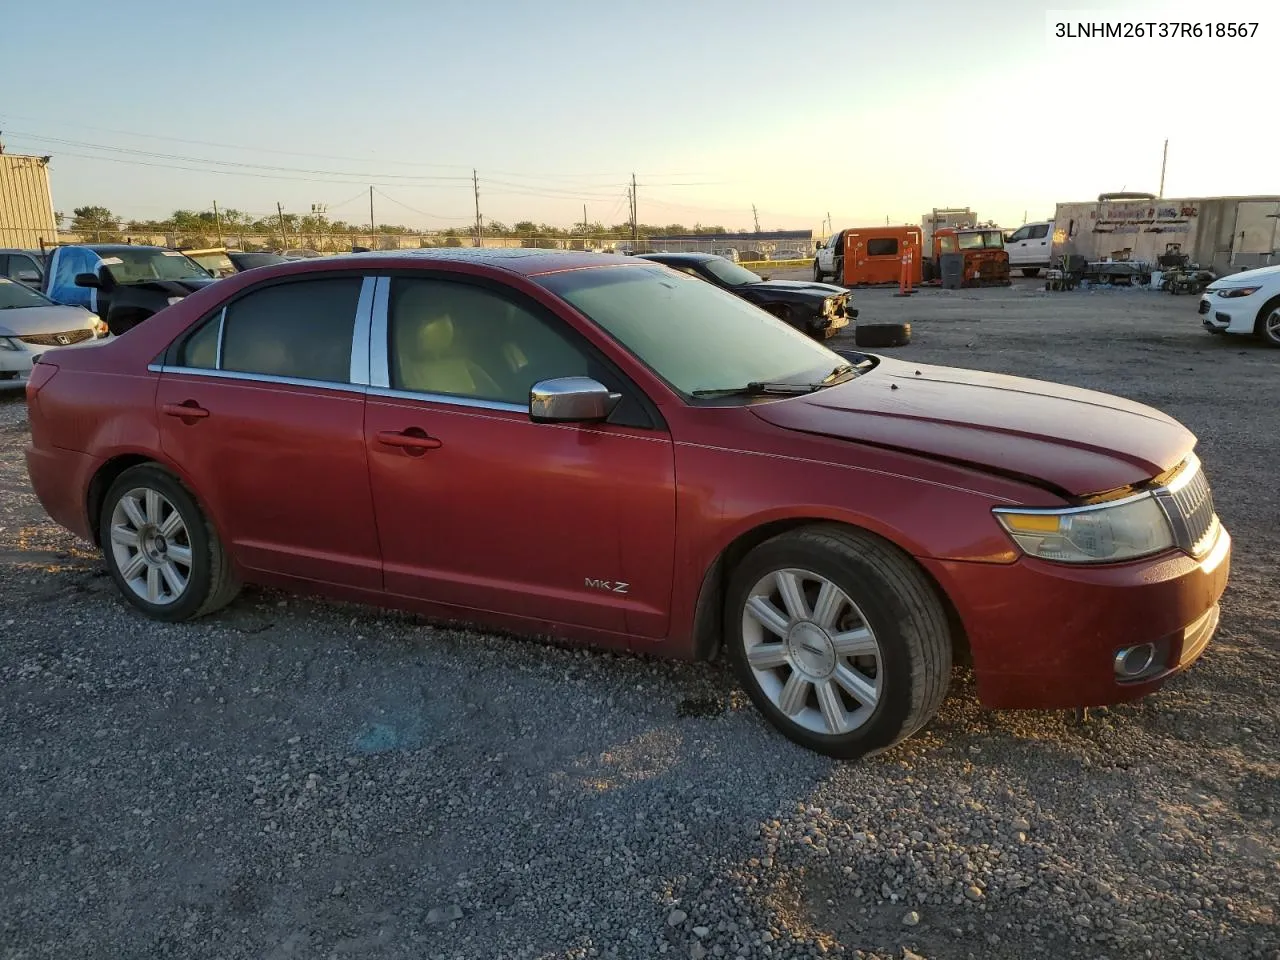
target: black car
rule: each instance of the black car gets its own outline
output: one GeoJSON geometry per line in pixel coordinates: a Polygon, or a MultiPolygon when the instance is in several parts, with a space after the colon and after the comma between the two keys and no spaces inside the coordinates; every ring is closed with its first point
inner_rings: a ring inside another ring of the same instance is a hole
{"type": "Polygon", "coordinates": [[[81,305],[98,314],[106,323],[113,334],[120,335],[167,306],[217,280],[207,270],[181,252],[161,247],[129,244],[70,244],[54,248],[49,257],[44,293],[57,303],[81,305]]]}
{"type": "Polygon", "coordinates": [[[814,339],[823,340],[835,335],[857,317],[858,310],[848,308],[849,289],[839,286],[816,282],[766,279],[739,265],[719,256],[702,253],[646,253],[637,256],[689,274],[721,287],[761,307],[814,339]]]}

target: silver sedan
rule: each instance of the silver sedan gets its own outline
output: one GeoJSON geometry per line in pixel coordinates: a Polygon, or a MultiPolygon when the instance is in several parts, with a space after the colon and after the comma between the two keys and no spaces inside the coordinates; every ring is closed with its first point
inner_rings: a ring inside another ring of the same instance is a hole
{"type": "Polygon", "coordinates": [[[95,314],[81,307],[59,305],[23,284],[0,277],[0,391],[24,389],[35,358],[46,350],[80,344],[107,337],[109,333],[106,324],[95,314]]]}

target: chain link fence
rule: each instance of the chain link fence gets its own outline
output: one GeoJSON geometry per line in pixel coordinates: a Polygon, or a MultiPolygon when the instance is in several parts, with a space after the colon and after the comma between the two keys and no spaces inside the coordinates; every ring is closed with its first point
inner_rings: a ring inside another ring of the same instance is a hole
{"type": "MultiPolygon", "coordinates": [[[[161,246],[177,249],[203,249],[221,247],[234,250],[274,252],[304,250],[324,254],[349,252],[355,248],[375,250],[398,250],[443,247],[477,247],[475,234],[424,233],[420,234],[377,234],[292,232],[256,233],[229,230],[222,233],[177,231],[160,233],[105,229],[59,233],[58,243],[101,243],[112,242],[161,246]]],[[[480,245],[489,248],[535,248],[589,251],[623,255],[656,252],[702,252],[741,262],[795,261],[812,259],[814,248],[812,237],[801,236],[776,239],[734,236],[704,238],[604,236],[579,237],[547,236],[484,236],[480,245]]]]}

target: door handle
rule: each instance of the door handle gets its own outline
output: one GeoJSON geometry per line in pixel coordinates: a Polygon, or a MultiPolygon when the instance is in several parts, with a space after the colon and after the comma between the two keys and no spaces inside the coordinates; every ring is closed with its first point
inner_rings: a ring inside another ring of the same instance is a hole
{"type": "Polygon", "coordinates": [[[193,400],[188,400],[181,403],[167,403],[163,405],[162,410],[165,415],[177,417],[188,420],[207,418],[209,414],[208,410],[201,407],[193,400]]]}
{"type": "Polygon", "coordinates": [[[377,435],[378,442],[385,445],[400,448],[411,454],[419,454],[428,450],[440,448],[442,444],[441,440],[429,436],[419,428],[409,428],[402,432],[392,431],[380,431],[377,435]]]}

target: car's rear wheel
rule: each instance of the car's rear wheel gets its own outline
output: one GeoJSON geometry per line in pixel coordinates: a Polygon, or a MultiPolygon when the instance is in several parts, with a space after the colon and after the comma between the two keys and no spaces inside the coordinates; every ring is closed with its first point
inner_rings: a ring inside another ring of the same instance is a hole
{"type": "Polygon", "coordinates": [[[1022,268],[1021,272],[1024,277],[1037,277],[1041,269],[1037,267],[1033,267],[1031,268],[1022,268]]]}
{"type": "Polygon", "coordinates": [[[932,583],[912,560],[894,546],[864,531],[822,524],[783,534],[756,547],[735,569],[728,588],[726,614],[727,650],[737,675],[758,709],[784,736],[823,755],[851,759],[883,750],[914,734],[932,718],[945,698],[952,666],[952,642],[944,607],[932,583]]]}
{"type": "Polygon", "coordinates": [[[1280,347],[1280,297],[1276,297],[1263,306],[1256,321],[1255,332],[1258,337],[1272,347],[1280,347]]]}
{"type": "Polygon", "coordinates": [[[123,472],[109,488],[100,513],[100,537],[108,569],[125,599],[152,618],[167,621],[180,621],[204,615],[231,603],[239,589],[229,560],[217,534],[192,496],[173,475],[156,465],[137,466],[123,472]]]}

